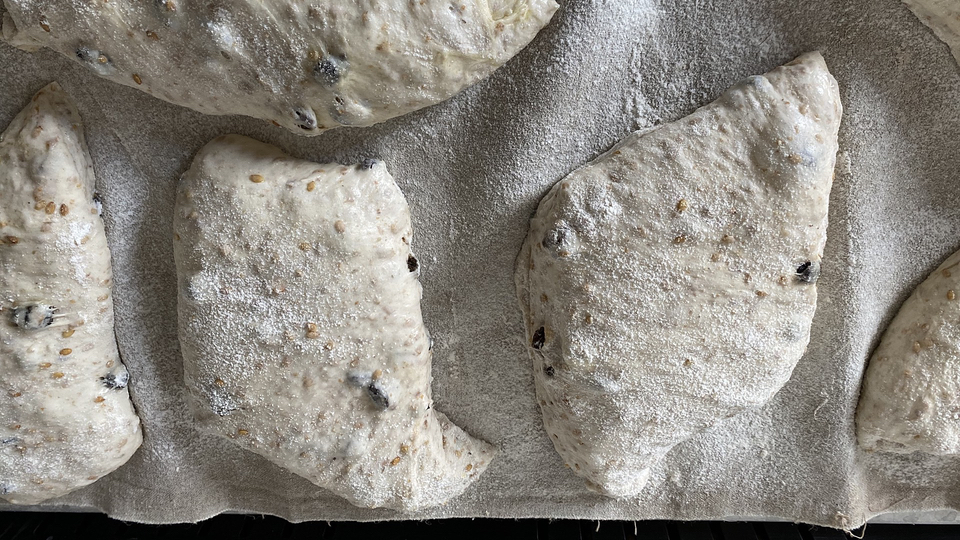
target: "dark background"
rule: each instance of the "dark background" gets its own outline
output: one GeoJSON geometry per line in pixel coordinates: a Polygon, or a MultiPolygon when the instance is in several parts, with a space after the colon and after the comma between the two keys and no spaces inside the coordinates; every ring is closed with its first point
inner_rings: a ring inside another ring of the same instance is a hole
{"type": "Polygon", "coordinates": [[[196,539],[248,539],[319,540],[366,539],[381,540],[445,539],[450,538],[496,540],[502,539],[533,540],[808,540],[862,538],[871,540],[944,539],[960,539],[960,525],[900,525],[880,524],[853,531],[851,536],[837,530],[802,524],[754,522],[721,522],[621,521],[460,519],[407,522],[358,523],[354,522],[309,522],[294,524],[272,516],[222,515],[194,524],[164,525],[146,525],[121,522],[99,514],[20,512],[0,512],[0,540],[96,538],[103,540],[196,539]]]}

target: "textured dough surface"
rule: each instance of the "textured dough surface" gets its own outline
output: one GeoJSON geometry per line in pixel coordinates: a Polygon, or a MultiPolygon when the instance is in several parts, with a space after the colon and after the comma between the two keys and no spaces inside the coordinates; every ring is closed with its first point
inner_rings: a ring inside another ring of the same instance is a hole
{"type": "Polygon", "coordinates": [[[956,0],[902,0],[924,24],[931,28],[935,35],[949,46],[954,57],[960,62],[960,1],[956,0]]]}
{"type": "Polygon", "coordinates": [[[885,332],[867,367],[857,412],[857,434],[859,444],[866,450],[902,453],[923,452],[938,455],[960,454],[960,297],[960,251],[952,255],[923,282],[914,291],[904,303],[885,332]]]}
{"type": "Polygon", "coordinates": [[[544,424],[558,452],[590,488],[613,497],[632,497],[644,487],[653,465],[676,444],[738,412],[763,405],[785,384],[806,347],[816,304],[816,280],[824,244],[841,109],[837,85],[819,53],[810,53],[763,76],[753,76],[685,119],[627,137],[608,153],[559,182],[540,203],[518,261],[517,283],[544,424]]]}
{"type": "Polygon", "coordinates": [[[285,0],[226,0],[212,3],[181,0],[113,0],[107,3],[84,0],[3,0],[7,9],[2,28],[4,40],[29,51],[46,46],[86,65],[98,75],[147,92],[163,100],[209,114],[241,114],[269,120],[305,136],[340,126],[368,126],[442,101],[493,72],[521,50],[551,18],[558,6],[554,0],[385,0],[320,0],[308,3],[285,0]]]}
{"type": "Polygon", "coordinates": [[[94,198],[95,178],[76,107],[55,82],[39,92],[0,137],[0,367],[0,496],[13,503],[32,504],[67,493],[90,483],[125,464],[142,442],[139,422],[126,389],[128,374],[119,357],[114,332],[111,261],[103,224],[94,198]]]}
{"type": "Polygon", "coordinates": [[[406,201],[382,162],[367,160],[356,166],[321,164],[290,158],[274,147],[235,134],[216,139],[203,148],[181,182],[177,196],[175,249],[179,284],[179,329],[187,382],[199,428],[228,438],[360,506],[413,510],[442,503],[464,491],[488,465],[494,448],[467,435],[431,406],[431,343],[420,313],[419,263],[411,252],[412,227],[406,201]]]}

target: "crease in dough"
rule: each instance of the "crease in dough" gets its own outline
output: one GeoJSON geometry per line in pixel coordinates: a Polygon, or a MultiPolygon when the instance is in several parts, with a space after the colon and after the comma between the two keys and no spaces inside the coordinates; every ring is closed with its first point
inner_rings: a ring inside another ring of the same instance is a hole
{"type": "Polygon", "coordinates": [[[884,333],[866,368],[856,419],[858,443],[864,450],[900,453],[922,452],[935,455],[960,455],[960,323],[960,251],[947,259],[916,288],[904,303],[884,333]]]}
{"type": "Polygon", "coordinates": [[[36,94],[0,137],[0,367],[0,497],[17,504],[34,504],[65,494],[93,482],[123,465],[142,443],[141,425],[126,390],[129,376],[120,359],[115,338],[110,254],[96,197],[94,173],[77,108],[58,84],[53,82],[36,94]]]}
{"type": "Polygon", "coordinates": [[[358,165],[320,164],[289,157],[276,148],[239,135],[216,138],[202,149],[179,184],[175,213],[175,248],[179,294],[179,331],[187,384],[198,429],[227,438],[361,507],[382,507],[411,511],[443,503],[461,493],[486,469],[496,450],[469,435],[433,408],[431,393],[431,341],[420,313],[419,262],[410,249],[413,234],[407,202],[382,162],[368,159],[358,165]]]}
{"type": "Polygon", "coordinates": [[[559,6],[554,0],[374,0],[316,0],[308,3],[285,0],[222,0],[214,3],[179,0],[113,0],[107,3],[84,0],[5,0],[2,35],[9,44],[31,52],[45,46],[89,68],[98,75],[145,92],[158,98],[208,114],[240,114],[267,120],[302,135],[313,136],[340,126],[369,126],[443,101],[494,72],[527,45],[549,21],[559,6]]]}
{"type": "Polygon", "coordinates": [[[816,305],[816,286],[826,234],[828,202],[836,159],[838,130],[842,111],[837,84],[819,53],[809,53],[765,75],[750,77],[686,118],[628,136],[606,154],[557,183],[540,203],[517,262],[516,281],[545,429],[566,464],[595,491],[617,499],[635,496],[646,484],[655,465],[674,446],[729,417],[766,404],[787,381],[806,348],[816,305]]]}

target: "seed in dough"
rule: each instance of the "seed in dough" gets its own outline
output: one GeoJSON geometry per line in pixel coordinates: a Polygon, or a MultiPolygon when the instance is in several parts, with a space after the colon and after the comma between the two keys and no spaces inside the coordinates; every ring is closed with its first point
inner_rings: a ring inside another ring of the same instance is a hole
{"type": "Polygon", "coordinates": [[[0,497],[16,504],[33,504],[68,493],[92,482],[123,465],[141,445],[142,437],[138,418],[125,388],[128,375],[120,360],[115,339],[111,286],[112,276],[110,252],[94,198],[95,178],[78,111],[59,85],[54,82],[39,92],[0,137],[0,332],[0,497]],[[104,387],[101,379],[123,379],[122,387],[104,387]]]}
{"type": "Polygon", "coordinates": [[[937,455],[960,454],[960,327],[956,324],[960,316],[960,300],[956,297],[960,287],[960,251],[952,255],[913,291],[885,331],[866,369],[856,418],[858,442],[865,450],[901,453],[922,452],[937,455]]]}
{"type": "Polygon", "coordinates": [[[384,507],[409,511],[440,504],[460,494],[486,469],[495,451],[491,446],[468,435],[434,408],[431,397],[431,346],[420,312],[419,266],[409,247],[413,235],[407,203],[383,162],[371,160],[360,165],[318,164],[289,157],[276,148],[238,135],[217,138],[202,149],[178,187],[175,223],[175,249],[179,289],[179,335],[184,358],[185,378],[199,429],[227,438],[361,507],[384,507]]]}
{"type": "Polygon", "coordinates": [[[584,478],[590,489],[617,498],[632,497],[642,490],[657,462],[677,444],[739,412],[764,405],[786,383],[809,341],[823,250],[841,110],[837,85],[819,53],[809,53],[763,76],[750,77],[711,104],[678,121],[628,136],[603,156],[559,181],[540,203],[518,260],[516,279],[544,425],[555,447],[574,473],[584,478]]]}
{"type": "Polygon", "coordinates": [[[523,49],[549,21],[559,6],[554,0],[315,0],[306,3],[287,0],[222,0],[215,2],[188,0],[115,0],[92,3],[88,0],[4,0],[2,39],[27,51],[48,47],[87,67],[95,74],[148,93],[163,100],[212,115],[239,114],[264,119],[302,135],[313,136],[340,126],[368,126],[441,102],[487,76],[523,49]]]}

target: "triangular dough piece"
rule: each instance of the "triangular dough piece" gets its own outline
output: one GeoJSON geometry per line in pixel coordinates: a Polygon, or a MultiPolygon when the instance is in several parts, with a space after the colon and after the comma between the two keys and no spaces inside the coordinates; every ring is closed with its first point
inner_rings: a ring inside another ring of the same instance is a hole
{"type": "Polygon", "coordinates": [[[182,179],[177,196],[175,250],[179,284],[179,333],[185,364],[185,376],[199,427],[264,456],[359,506],[413,510],[445,502],[463,491],[485,470],[495,450],[468,435],[433,408],[431,396],[431,346],[420,312],[419,264],[411,251],[412,228],[407,203],[383,163],[368,159],[358,166],[313,163],[288,157],[277,148],[231,134],[206,144],[182,179]]]}
{"type": "Polygon", "coordinates": [[[923,452],[938,455],[960,454],[960,324],[960,251],[950,257],[913,291],[887,328],[866,369],[857,415],[857,434],[859,444],[865,449],[900,453],[923,452]]]}
{"type": "Polygon", "coordinates": [[[0,497],[17,504],[33,504],[65,494],[89,484],[124,464],[142,443],[140,424],[126,390],[128,375],[119,357],[114,331],[111,258],[94,194],[95,180],[77,109],[55,82],[39,92],[0,137],[0,497]]]}
{"type": "Polygon", "coordinates": [[[949,46],[954,57],[960,62],[960,0],[902,0],[923,23],[929,27],[937,37],[949,46]]]}
{"type": "Polygon", "coordinates": [[[613,150],[559,182],[540,203],[518,261],[517,282],[545,427],[558,452],[591,489],[613,497],[630,497],[642,490],[655,463],[676,444],[745,409],[762,406],[785,384],[808,343],[825,234],[841,110],[837,85],[819,53],[809,53],[763,76],[751,77],[684,119],[624,138],[613,150]]]}
{"type": "Polygon", "coordinates": [[[209,114],[240,114],[268,120],[302,135],[316,135],[338,126],[368,126],[442,101],[491,74],[526,46],[559,8],[555,0],[313,0],[305,3],[288,0],[112,0],[103,3],[86,0],[4,0],[3,39],[27,51],[46,46],[87,67],[98,75],[147,92],[163,100],[209,114]]]}

